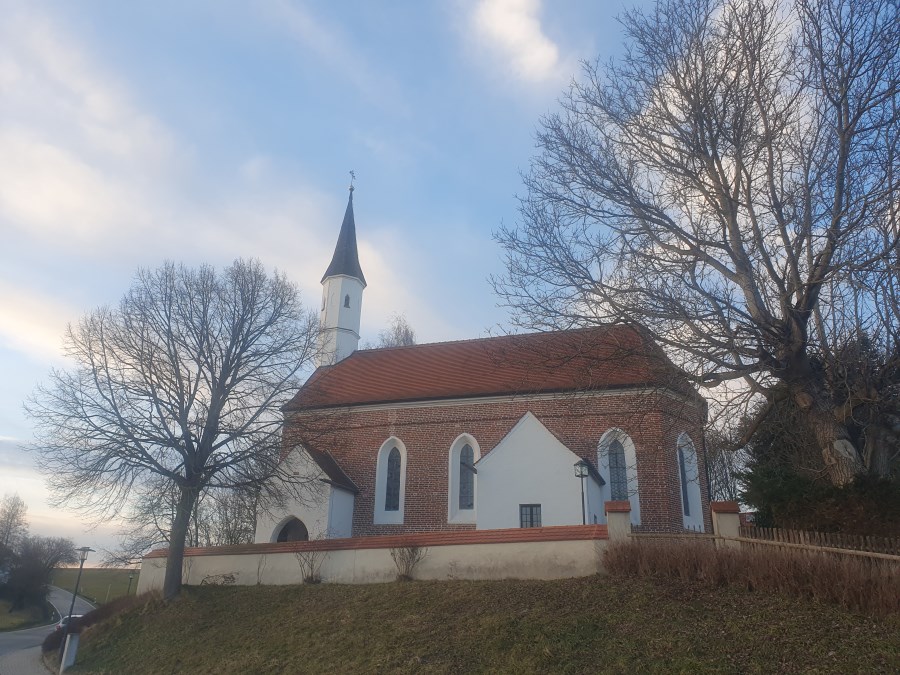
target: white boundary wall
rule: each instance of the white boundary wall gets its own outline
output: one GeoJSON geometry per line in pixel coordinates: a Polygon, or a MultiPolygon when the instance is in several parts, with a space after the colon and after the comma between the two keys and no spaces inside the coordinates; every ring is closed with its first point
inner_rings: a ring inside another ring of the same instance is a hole
{"type": "MultiPolygon", "coordinates": [[[[465,579],[470,580],[494,580],[511,578],[532,579],[553,579],[586,576],[602,572],[602,555],[608,542],[604,539],[581,539],[561,541],[538,541],[507,543],[480,543],[430,546],[423,561],[415,568],[414,577],[421,580],[465,579]]],[[[265,584],[270,585],[298,584],[302,582],[301,570],[295,552],[256,552],[227,555],[185,555],[183,583],[199,586],[207,576],[233,575],[235,583],[241,585],[265,584]]],[[[397,569],[391,557],[389,548],[359,548],[321,551],[322,563],[320,575],[324,583],[371,583],[395,581],[397,569]]],[[[137,593],[163,588],[166,560],[162,556],[143,559],[137,593]]]]}

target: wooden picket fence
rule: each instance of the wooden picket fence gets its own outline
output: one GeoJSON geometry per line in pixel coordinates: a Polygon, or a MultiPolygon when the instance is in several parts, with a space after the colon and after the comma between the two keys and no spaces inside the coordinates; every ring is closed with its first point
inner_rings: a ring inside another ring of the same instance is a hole
{"type": "Polygon", "coordinates": [[[806,547],[821,547],[873,553],[900,556],[900,538],[842,534],[775,528],[766,528],[751,526],[741,526],[740,531],[740,538],[770,542],[775,542],[806,547]]]}

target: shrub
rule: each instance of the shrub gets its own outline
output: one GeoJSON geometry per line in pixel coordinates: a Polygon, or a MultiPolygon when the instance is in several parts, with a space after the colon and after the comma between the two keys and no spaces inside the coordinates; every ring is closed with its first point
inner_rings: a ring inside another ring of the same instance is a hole
{"type": "Polygon", "coordinates": [[[398,570],[397,581],[409,581],[413,580],[413,574],[415,569],[427,554],[428,549],[417,546],[405,546],[390,549],[390,554],[398,570]]]}
{"type": "Polygon", "coordinates": [[[758,512],[757,524],[761,526],[872,536],[900,537],[900,484],[895,480],[860,477],[845,486],[836,486],[811,479],[786,468],[758,463],[742,475],[743,487],[741,499],[758,512]]]}
{"type": "Polygon", "coordinates": [[[294,552],[296,557],[301,571],[301,576],[303,583],[312,584],[316,584],[322,582],[320,571],[327,551],[318,550],[311,548],[294,552]]]}
{"type": "Polygon", "coordinates": [[[727,585],[740,585],[751,591],[771,591],[838,604],[848,609],[875,614],[900,613],[900,576],[897,562],[848,555],[778,549],[773,547],[714,548],[709,541],[695,542],[672,540],[633,540],[629,542],[609,545],[604,558],[605,567],[612,575],[665,579],[716,587],[727,585]]]}

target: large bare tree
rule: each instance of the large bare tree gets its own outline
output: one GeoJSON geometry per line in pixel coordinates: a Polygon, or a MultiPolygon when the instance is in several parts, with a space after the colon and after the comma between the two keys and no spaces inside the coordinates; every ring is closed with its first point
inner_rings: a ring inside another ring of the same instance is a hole
{"type": "Polygon", "coordinates": [[[799,405],[821,451],[821,473],[840,485],[865,472],[885,476],[896,463],[900,420],[896,386],[878,387],[898,360],[898,246],[900,102],[900,11],[895,0],[660,0],[654,9],[627,12],[621,20],[628,41],[624,57],[610,64],[591,63],[561,102],[561,111],[544,119],[537,135],[540,152],[526,176],[519,223],[496,233],[506,252],[507,273],[493,283],[522,326],[544,328],[619,321],[641,323],[695,382],[705,387],[727,387],[731,397],[776,397],[782,390],[799,405]],[[839,352],[863,336],[872,341],[884,368],[867,381],[850,378],[839,352]],[[867,420],[863,436],[854,438],[847,425],[859,416],[867,420]]]}
{"type": "Polygon", "coordinates": [[[130,498],[154,489],[170,490],[177,495],[169,530],[164,596],[169,599],[180,593],[183,553],[188,530],[199,496],[211,490],[249,488],[267,484],[270,498],[283,497],[284,490],[299,495],[309,477],[291,475],[281,466],[281,406],[298,389],[298,375],[312,360],[317,334],[316,320],[302,309],[296,288],[281,275],[268,276],[259,262],[238,260],[220,273],[210,267],[192,269],[169,263],[155,270],[142,270],[118,307],[105,307],[90,313],[66,332],[67,355],[76,363],[72,369],[52,371],[49,385],[40,387],[26,406],[39,431],[35,445],[51,486],[61,503],[102,515],[126,510],[130,498]]]}

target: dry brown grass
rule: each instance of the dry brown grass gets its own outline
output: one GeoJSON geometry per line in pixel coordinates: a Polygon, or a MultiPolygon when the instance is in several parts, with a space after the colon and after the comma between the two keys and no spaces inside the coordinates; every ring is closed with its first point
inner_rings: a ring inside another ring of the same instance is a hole
{"type": "Polygon", "coordinates": [[[604,561],[606,569],[613,575],[678,580],[714,588],[733,584],[753,591],[769,591],[836,604],[848,609],[881,616],[900,612],[900,565],[894,562],[835,554],[781,550],[774,548],[715,548],[710,541],[689,541],[670,539],[647,539],[612,545],[607,550],[604,561]]]}
{"type": "Polygon", "coordinates": [[[116,615],[84,632],[74,673],[146,675],[165,673],[237,675],[280,673],[538,673],[841,673],[900,673],[900,616],[871,617],[838,607],[772,593],[750,592],[736,586],[709,588],[696,584],[593,575],[588,577],[551,581],[425,581],[363,585],[229,586],[187,586],[178,601],[155,601],[116,615]]]}

